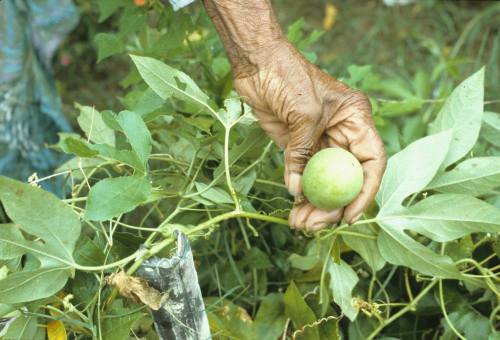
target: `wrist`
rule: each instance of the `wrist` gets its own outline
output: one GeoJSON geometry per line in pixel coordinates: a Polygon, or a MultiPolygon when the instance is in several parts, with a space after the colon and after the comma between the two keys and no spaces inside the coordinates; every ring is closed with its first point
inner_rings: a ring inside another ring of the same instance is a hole
{"type": "Polygon", "coordinates": [[[275,17],[271,4],[268,0],[254,0],[250,2],[242,0],[204,0],[205,5],[224,44],[225,49],[234,71],[236,78],[250,75],[257,72],[260,64],[265,63],[269,55],[283,43],[286,39],[275,17]]]}

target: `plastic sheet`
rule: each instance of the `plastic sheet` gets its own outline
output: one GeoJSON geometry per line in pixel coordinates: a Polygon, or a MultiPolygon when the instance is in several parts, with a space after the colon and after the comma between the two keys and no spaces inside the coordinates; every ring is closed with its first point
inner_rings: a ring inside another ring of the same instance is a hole
{"type": "Polygon", "coordinates": [[[161,258],[153,257],[144,262],[137,272],[138,275],[147,280],[150,286],[158,290],[163,294],[162,305],[160,309],[152,312],[156,330],[161,340],[175,340],[204,340],[211,339],[211,335],[196,271],[191,250],[188,239],[183,233],[176,231],[175,235],[177,239],[177,254],[169,258],[161,258]]]}

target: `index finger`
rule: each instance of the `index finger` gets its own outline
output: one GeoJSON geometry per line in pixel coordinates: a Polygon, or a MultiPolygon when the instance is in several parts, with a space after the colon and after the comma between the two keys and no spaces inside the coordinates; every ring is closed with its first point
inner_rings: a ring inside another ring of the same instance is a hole
{"type": "Polygon", "coordinates": [[[358,196],[345,208],[344,215],[345,220],[351,224],[357,221],[363,212],[374,198],[379,188],[386,165],[386,158],[383,144],[371,120],[368,124],[360,122],[347,127],[348,132],[345,132],[348,139],[349,149],[360,162],[363,168],[364,180],[362,188],[358,196]]]}

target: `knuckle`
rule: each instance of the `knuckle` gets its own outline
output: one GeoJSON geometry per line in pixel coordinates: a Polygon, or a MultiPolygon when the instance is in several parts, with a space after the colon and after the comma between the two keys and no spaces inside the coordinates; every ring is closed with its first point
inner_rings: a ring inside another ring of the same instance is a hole
{"type": "Polygon", "coordinates": [[[371,113],[371,104],[369,98],[363,93],[360,91],[351,89],[346,93],[343,105],[349,106],[357,109],[361,113],[370,115],[371,113]]]}

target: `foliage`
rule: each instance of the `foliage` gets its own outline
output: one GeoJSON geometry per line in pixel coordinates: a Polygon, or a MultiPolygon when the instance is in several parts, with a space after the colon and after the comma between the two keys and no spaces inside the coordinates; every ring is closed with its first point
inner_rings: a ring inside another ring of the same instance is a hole
{"type": "MultiPolygon", "coordinates": [[[[166,256],[173,250],[172,230],[181,229],[191,240],[214,338],[251,339],[282,336],[307,339],[371,339],[381,335],[401,338],[434,334],[444,339],[459,337],[485,339],[498,337],[498,264],[500,217],[498,190],[500,182],[497,114],[483,111],[485,69],[478,70],[445,96],[441,92],[439,75],[432,79],[419,72],[410,91],[394,80],[381,79],[370,66],[350,66],[345,82],[373,96],[391,93],[399,100],[373,101],[374,117],[391,156],[375,203],[355,225],[341,224],[311,235],[288,229],[287,216],[293,204],[282,182],[283,156],[257,125],[249,108],[240,102],[232,87],[230,69],[220,44],[203,11],[194,14],[176,13],[155,0],[140,8],[129,2],[100,0],[100,21],[117,15],[117,32],[95,35],[99,61],[126,50],[131,55],[130,73],[121,83],[127,91],[120,113],[76,104],[81,134],[61,134],[57,149],[76,156],[58,169],[58,175],[67,178],[68,198],[60,199],[36,186],[43,178],[27,184],[0,177],[0,198],[7,217],[0,227],[0,316],[18,316],[3,332],[12,337],[44,338],[43,324],[52,332],[60,332],[61,322],[66,333],[76,338],[124,339],[131,334],[155,339],[151,318],[144,307],[121,297],[104,283],[106,276],[123,268],[131,276],[148,255],[166,256]],[[440,93],[440,98],[427,98],[432,93],[440,93]]],[[[288,37],[313,61],[316,55],[308,48],[321,34],[304,35],[302,20],[289,27],[288,37]]]]}

